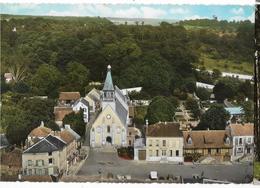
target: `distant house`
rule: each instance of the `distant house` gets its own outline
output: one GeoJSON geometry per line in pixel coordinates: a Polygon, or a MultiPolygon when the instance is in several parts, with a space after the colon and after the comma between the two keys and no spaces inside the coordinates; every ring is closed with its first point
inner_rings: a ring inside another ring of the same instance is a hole
{"type": "Polygon", "coordinates": [[[18,179],[18,175],[20,172],[22,168],[22,150],[18,148],[14,148],[13,150],[9,152],[5,151],[1,151],[1,155],[0,159],[1,159],[0,163],[1,175],[1,181],[17,181],[18,179]]]}
{"type": "Polygon", "coordinates": [[[212,157],[219,160],[230,160],[231,152],[232,148],[230,135],[227,131],[223,130],[196,130],[192,131],[183,131],[184,147],[184,151],[185,155],[187,155],[197,153],[205,157],[212,157]]]}
{"type": "Polygon", "coordinates": [[[84,100],[85,99],[87,101],[88,101],[90,109],[88,110],[92,113],[96,112],[97,108],[98,110],[100,106],[100,91],[94,88],[85,96],[84,100]]]}
{"type": "Polygon", "coordinates": [[[86,124],[89,120],[89,102],[83,98],[81,98],[77,100],[72,106],[72,108],[74,112],[78,112],[82,109],[83,111],[84,121],[86,124]]]}
{"type": "Polygon", "coordinates": [[[81,97],[79,92],[60,92],[59,97],[59,105],[63,105],[70,106],[76,102],[81,97]]]}
{"type": "Polygon", "coordinates": [[[136,87],[132,88],[129,88],[121,89],[121,91],[123,94],[124,95],[128,95],[128,94],[133,92],[140,93],[142,89],[142,87],[136,87]]]}
{"type": "Polygon", "coordinates": [[[53,175],[57,176],[65,172],[67,167],[66,152],[66,143],[62,140],[56,136],[48,135],[48,136],[42,139],[38,142],[25,150],[22,155],[22,161],[23,175],[30,175],[28,176],[35,175],[41,176],[44,175],[53,175]]]}
{"type": "Polygon", "coordinates": [[[213,90],[214,86],[214,85],[204,83],[200,82],[196,82],[196,87],[199,88],[203,88],[213,90]]]}
{"type": "Polygon", "coordinates": [[[63,124],[63,120],[65,116],[73,112],[73,108],[72,107],[60,106],[55,106],[54,108],[55,122],[61,127],[63,124]]]}
{"type": "Polygon", "coordinates": [[[146,149],[145,142],[145,138],[137,138],[136,140],[135,138],[134,147],[134,160],[146,160],[146,149]]]}
{"type": "Polygon", "coordinates": [[[183,138],[179,123],[174,123],[170,122],[160,123],[161,122],[151,125],[148,126],[148,130],[146,136],[146,160],[149,161],[163,161],[182,162],[184,161],[183,154],[183,138]]]}
{"type": "Polygon", "coordinates": [[[141,137],[141,132],[138,128],[134,127],[128,127],[128,133],[127,138],[128,146],[134,146],[134,144],[135,140],[141,137]]]}
{"type": "Polygon", "coordinates": [[[40,125],[41,126],[39,126],[31,131],[27,137],[26,142],[26,148],[27,148],[36,143],[40,140],[49,135],[52,131],[50,128],[45,127],[43,121],[42,121],[40,125]]]}
{"type": "Polygon", "coordinates": [[[229,122],[233,123],[242,122],[242,119],[244,115],[244,110],[240,107],[226,107],[225,110],[229,112],[230,116],[230,118],[229,122]]]}
{"type": "Polygon", "coordinates": [[[232,153],[231,160],[233,161],[238,159],[242,157],[249,156],[253,159],[254,151],[254,125],[252,124],[232,124],[227,127],[227,128],[230,132],[232,139],[233,148],[232,153]]]}
{"type": "Polygon", "coordinates": [[[13,79],[13,77],[12,73],[5,73],[4,75],[5,81],[6,83],[10,83],[13,79]]]}

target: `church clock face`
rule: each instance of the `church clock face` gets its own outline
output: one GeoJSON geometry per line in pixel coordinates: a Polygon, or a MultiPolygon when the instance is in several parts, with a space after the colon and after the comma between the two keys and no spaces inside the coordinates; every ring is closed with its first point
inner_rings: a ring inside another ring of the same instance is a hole
{"type": "Polygon", "coordinates": [[[109,119],[111,118],[110,114],[107,114],[106,118],[109,119]]]}

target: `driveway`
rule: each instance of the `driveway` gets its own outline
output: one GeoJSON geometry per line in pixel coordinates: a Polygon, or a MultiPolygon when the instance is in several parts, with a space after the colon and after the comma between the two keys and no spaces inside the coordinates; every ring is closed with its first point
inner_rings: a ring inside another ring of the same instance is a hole
{"type": "Polygon", "coordinates": [[[105,175],[110,172],[115,175],[131,175],[132,178],[137,179],[147,179],[150,171],[157,171],[159,177],[162,176],[166,177],[168,174],[172,174],[175,176],[181,176],[184,178],[191,178],[194,173],[199,175],[203,173],[205,178],[221,180],[222,181],[227,181],[237,183],[248,183],[248,179],[247,176],[253,174],[253,167],[248,164],[250,163],[245,163],[225,165],[208,165],[204,164],[196,165],[179,165],[167,163],[159,163],[142,161],[124,160],[118,157],[116,152],[102,152],[102,150],[96,150],[91,149],[88,158],[85,163],[79,171],[77,175],[82,176],[96,176],[100,173],[105,175]]]}

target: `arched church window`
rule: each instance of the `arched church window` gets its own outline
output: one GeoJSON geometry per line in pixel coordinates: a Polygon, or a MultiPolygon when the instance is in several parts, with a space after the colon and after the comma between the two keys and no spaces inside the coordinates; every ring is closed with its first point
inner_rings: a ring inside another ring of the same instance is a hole
{"type": "Polygon", "coordinates": [[[110,126],[107,126],[107,133],[110,133],[110,126]]]}

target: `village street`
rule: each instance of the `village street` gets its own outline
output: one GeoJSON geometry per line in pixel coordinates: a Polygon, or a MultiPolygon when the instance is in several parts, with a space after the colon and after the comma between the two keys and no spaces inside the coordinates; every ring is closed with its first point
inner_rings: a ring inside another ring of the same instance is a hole
{"type": "Polygon", "coordinates": [[[186,165],[179,165],[167,163],[154,163],[143,161],[131,161],[121,159],[118,157],[116,152],[102,152],[101,150],[96,149],[90,151],[88,158],[82,168],[78,171],[77,176],[95,176],[99,175],[99,173],[105,176],[109,173],[112,173],[114,176],[119,175],[130,175],[134,179],[142,179],[144,180],[148,178],[150,171],[157,171],[159,177],[165,177],[169,174],[173,174],[175,176],[181,176],[184,178],[191,178],[195,174],[200,175],[203,173],[205,178],[214,179],[231,182],[238,183],[248,183],[248,174],[250,177],[253,173],[253,169],[251,164],[250,166],[249,163],[239,163],[227,165],[208,165],[204,164],[186,165]]]}

